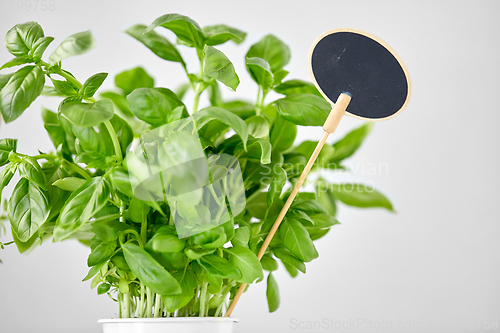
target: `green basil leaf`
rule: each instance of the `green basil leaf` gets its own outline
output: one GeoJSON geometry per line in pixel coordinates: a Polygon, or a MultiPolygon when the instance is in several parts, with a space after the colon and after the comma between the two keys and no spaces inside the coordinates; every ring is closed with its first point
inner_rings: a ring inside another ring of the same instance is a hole
{"type": "Polygon", "coordinates": [[[5,37],[5,44],[8,51],[15,56],[19,56],[28,55],[29,52],[40,38],[44,37],[44,32],[40,25],[35,22],[31,21],[25,23],[16,25],[8,31],[5,37]]]}
{"type": "Polygon", "coordinates": [[[287,249],[278,247],[273,249],[273,252],[276,257],[281,260],[283,264],[291,266],[305,274],[306,272],[306,267],[303,261],[302,261],[296,257],[288,250],[287,249]]]}
{"type": "Polygon", "coordinates": [[[210,274],[212,274],[226,278],[235,280],[239,280],[241,277],[241,273],[239,269],[235,265],[231,263],[227,260],[215,254],[210,254],[202,257],[198,259],[198,263],[210,274]]]}
{"type": "Polygon", "coordinates": [[[222,104],[221,107],[229,111],[243,119],[246,119],[256,114],[255,109],[255,105],[244,101],[240,101],[236,100],[236,101],[227,102],[222,104]]]}
{"type": "Polygon", "coordinates": [[[295,221],[301,222],[304,226],[309,227],[315,226],[314,225],[314,221],[310,218],[308,214],[303,211],[299,210],[291,209],[286,213],[286,218],[297,220],[295,221]]]}
{"type": "Polygon", "coordinates": [[[98,295],[101,295],[107,293],[111,287],[111,285],[107,283],[102,283],[98,286],[97,291],[98,295]]]}
{"type": "Polygon", "coordinates": [[[274,312],[279,308],[280,302],[280,298],[278,285],[274,278],[271,272],[268,276],[267,283],[266,296],[268,304],[269,312],[274,312]]]}
{"type": "Polygon", "coordinates": [[[52,78],[51,79],[55,89],[65,96],[77,96],[78,94],[77,88],[75,88],[72,84],[67,81],[56,80],[52,78]]]}
{"type": "Polygon", "coordinates": [[[204,44],[212,46],[219,45],[231,40],[237,44],[239,44],[243,42],[246,36],[246,33],[237,29],[230,27],[226,25],[214,25],[212,26],[208,26],[203,28],[203,33],[206,39],[204,44]]]}
{"type": "Polygon", "coordinates": [[[262,108],[261,112],[268,120],[271,125],[273,125],[276,120],[276,119],[278,116],[278,112],[275,105],[275,102],[272,102],[262,108]]]}
{"type": "Polygon", "coordinates": [[[261,264],[264,270],[269,271],[274,271],[278,269],[279,268],[278,265],[277,261],[273,258],[271,254],[267,253],[261,258],[261,264]]]}
{"type": "Polygon", "coordinates": [[[183,269],[189,262],[189,258],[183,252],[161,253],[150,252],[151,255],[163,266],[168,270],[177,271],[183,269]]]}
{"type": "MultiPolygon", "coordinates": [[[[111,242],[117,240],[119,236],[119,231],[109,224],[110,220],[107,222],[96,222],[92,223],[92,231],[96,234],[96,238],[101,241],[106,243],[107,242],[111,242]]],[[[111,221],[111,222],[115,222],[117,221],[111,221]]]]}
{"type": "Polygon", "coordinates": [[[127,263],[124,257],[123,252],[119,252],[113,256],[110,260],[117,268],[117,269],[121,270],[125,272],[130,272],[130,268],[127,263]]]}
{"type": "Polygon", "coordinates": [[[326,209],[328,214],[335,217],[336,211],[336,201],[334,196],[328,183],[321,179],[318,179],[316,186],[317,200],[320,205],[326,209]]]}
{"type": "Polygon", "coordinates": [[[135,68],[122,72],[115,76],[115,85],[119,88],[121,88],[124,92],[126,96],[136,89],[141,88],[150,88],[154,87],[154,79],[148,75],[144,69],[140,67],[135,68]]]}
{"type": "Polygon", "coordinates": [[[311,261],[319,256],[313,243],[310,238],[309,234],[303,225],[296,220],[292,219],[285,218],[280,227],[280,235],[286,248],[294,255],[301,260],[305,262],[311,261]]]}
{"type": "Polygon", "coordinates": [[[110,99],[118,109],[118,110],[122,112],[123,115],[128,117],[132,117],[134,116],[132,113],[129,108],[128,102],[125,96],[118,94],[114,92],[104,92],[99,95],[103,98],[110,99]]]}
{"type": "Polygon", "coordinates": [[[348,133],[345,137],[333,144],[334,149],[333,156],[329,157],[329,162],[332,163],[337,164],[344,159],[354,154],[361,145],[365,139],[371,131],[373,127],[373,123],[367,121],[367,123],[359,127],[348,133]]]}
{"type": "Polygon", "coordinates": [[[197,279],[197,281],[202,282],[208,282],[208,274],[206,270],[201,266],[197,260],[193,260],[195,261],[191,261],[190,264],[195,275],[197,279]]]}
{"type": "MultiPolygon", "coordinates": [[[[130,289],[129,285],[131,283],[127,280],[123,278],[120,278],[119,280],[118,289],[120,293],[124,294],[128,294],[130,293],[130,289]]],[[[100,281],[100,279],[94,284],[95,279],[94,279],[91,284],[91,288],[95,287],[100,281]]],[[[96,278],[98,277],[97,275],[96,278]]]]}
{"type": "Polygon", "coordinates": [[[55,124],[55,125],[59,124],[58,114],[42,106],[42,113],[41,113],[44,124],[55,124]]]}
{"type": "Polygon", "coordinates": [[[234,67],[230,60],[225,56],[225,54],[211,46],[206,45],[204,51],[203,64],[203,68],[204,74],[224,84],[228,87],[235,91],[240,81],[238,76],[235,71],[234,67]]]}
{"type": "Polygon", "coordinates": [[[14,74],[15,73],[9,73],[11,74],[0,75],[0,90],[3,89],[4,86],[7,85],[7,84],[10,79],[14,74]]]}
{"type": "Polygon", "coordinates": [[[266,91],[270,89],[273,85],[274,80],[274,76],[271,70],[269,63],[265,59],[256,57],[246,57],[246,66],[247,70],[250,74],[253,80],[266,91]]]}
{"type": "MultiPolygon", "coordinates": [[[[133,131],[128,122],[123,119],[116,114],[111,118],[110,122],[117,136],[121,149],[123,155],[125,155],[129,146],[133,140],[134,135],[133,131]]],[[[103,124],[100,125],[103,126],[103,124]]]]}
{"type": "Polygon", "coordinates": [[[24,253],[29,250],[34,248],[35,247],[40,244],[40,236],[38,232],[37,232],[30,238],[25,242],[20,241],[16,234],[12,231],[12,236],[17,248],[20,253],[24,253]]]}
{"type": "Polygon", "coordinates": [[[321,93],[318,90],[312,83],[301,80],[295,79],[293,80],[289,80],[282,83],[274,88],[275,91],[279,93],[287,96],[295,94],[302,94],[304,93],[313,94],[319,97],[322,97],[321,93]]]}
{"type": "MultiPolygon", "coordinates": [[[[260,191],[257,195],[252,196],[246,203],[246,207],[247,213],[248,213],[252,216],[262,220],[265,218],[265,214],[267,209],[267,205],[266,200],[267,192],[260,191]]],[[[247,165],[246,169],[247,167],[248,169],[248,163],[247,165]]]]}
{"type": "Polygon", "coordinates": [[[281,117],[277,117],[274,123],[270,133],[270,144],[271,142],[273,152],[282,152],[286,151],[291,148],[295,140],[297,133],[297,125],[290,122],[281,117]]]}
{"type": "Polygon", "coordinates": [[[245,121],[248,127],[248,129],[249,135],[253,136],[255,138],[268,138],[269,136],[269,124],[268,120],[264,117],[255,115],[248,118],[245,121]]]}
{"type": "Polygon", "coordinates": [[[214,249],[202,249],[190,247],[189,247],[185,249],[184,252],[187,257],[192,260],[196,260],[201,258],[214,252],[216,250],[214,249]]]}
{"type": "Polygon", "coordinates": [[[92,97],[107,77],[109,75],[106,73],[98,73],[93,75],[85,81],[82,88],[82,92],[83,98],[87,98],[92,97]]]}
{"type": "Polygon", "coordinates": [[[264,278],[263,273],[262,267],[259,260],[255,254],[248,248],[239,246],[237,246],[230,248],[224,248],[225,251],[229,253],[229,262],[236,266],[240,270],[242,277],[236,281],[249,284],[258,279],[260,280],[264,278]]]}
{"type": "MultiPolygon", "coordinates": [[[[111,203],[107,203],[104,207],[95,214],[93,219],[92,220],[92,224],[97,223],[107,223],[113,221],[114,221],[122,216],[121,212],[120,214],[120,209],[115,205],[111,203]]],[[[125,230],[132,228],[132,227],[128,228],[126,228],[122,229],[118,228],[116,229],[120,231],[125,230]]],[[[123,225],[129,227],[127,224],[121,222],[117,222],[123,225]]]]}
{"type": "Polygon", "coordinates": [[[200,50],[203,49],[204,42],[204,38],[203,33],[201,29],[197,23],[191,19],[189,17],[177,14],[167,14],[158,18],[146,29],[146,33],[154,29],[159,26],[161,26],[174,32],[178,38],[180,40],[186,45],[191,47],[195,47],[200,50]]]}
{"type": "Polygon", "coordinates": [[[171,112],[169,112],[168,117],[168,122],[176,121],[185,118],[190,117],[186,107],[180,98],[174,92],[169,89],[160,87],[152,88],[165,96],[167,100],[170,105],[171,112]]]}
{"type": "Polygon", "coordinates": [[[111,242],[116,240],[119,238],[120,232],[127,230],[134,230],[134,228],[127,224],[113,219],[108,221],[99,221],[101,222],[96,221],[92,223],[92,229],[96,235],[97,239],[101,240],[103,242],[111,242]]]}
{"type": "Polygon", "coordinates": [[[271,181],[267,195],[267,207],[271,207],[273,203],[276,199],[280,197],[283,188],[286,183],[287,177],[287,173],[281,166],[277,165],[274,168],[274,175],[271,181]]]}
{"type": "Polygon", "coordinates": [[[299,192],[294,200],[295,203],[297,203],[301,201],[312,200],[316,200],[317,198],[317,196],[315,192],[299,192]]]}
{"type": "MultiPolygon", "coordinates": [[[[211,274],[207,274],[207,279],[209,283],[207,291],[213,294],[217,294],[222,290],[223,284],[223,278],[219,276],[211,274]]],[[[214,295],[216,296],[211,298],[209,304],[209,308],[215,308],[219,306],[222,301],[222,298],[220,298],[216,295],[214,295]]]]}
{"type": "Polygon", "coordinates": [[[36,160],[30,157],[27,157],[22,159],[21,163],[19,165],[19,173],[21,177],[25,178],[34,183],[44,190],[48,189],[47,188],[47,181],[45,176],[41,168],[36,160]]]}
{"type": "Polygon", "coordinates": [[[22,57],[17,57],[9,61],[0,67],[0,70],[7,68],[9,68],[21,65],[28,63],[33,63],[33,62],[30,58],[25,56],[20,56],[22,57]]]}
{"type": "Polygon", "coordinates": [[[179,252],[183,251],[186,243],[186,239],[180,239],[175,235],[166,235],[164,234],[153,237],[152,242],[152,247],[153,251],[160,252],[170,253],[175,252],[179,252]]]}
{"type": "Polygon", "coordinates": [[[65,177],[67,178],[59,179],[52,184],[53,185],[63,190],[72,192],[79,188],[80,186],[84,184],[86,180],[81,178],[73,177],[65,177]]]}
{"type": "Polygon", "coordinates": [[[97,265],[106,261],[112,257],[116,248],[116,241],[109,242],[102,242],[94,248],[92,250],[87,260],[88,267],[91,267],[97,265]]]}
{"type": "Polygon", "coordinates": [[[308,226],[307,230],[310,236],[311,240],[315,241],[316,240],[321,238],[327,234],[330,230],[330,228],[326,228],[322,229],[318,228],[309,228],[308,226]]]}
{"type": "Polygon", "coordinates": [[[61,97],[66,97],[65,95],[61,94],[58,90],[53,87],[49,86],[44,86],[41,94],[42,96],[61,97]]]}
{"type": "Polygon", "coordinates": [[[243,143],[244,149],[246,149],[248,138],[248,129],[246,124],[241,118],[227,110],[217,107],[207,107],[193,114],[194,119],[200,122],[205,123],[213,119],[215,119],[221,122],[230,126],[240,137],[243,143]]]}
{"type": "Polygon", "coordinates": [[[15,153],[17,149],[17,139],[3,138],[5,139],[0,139],[0,166],[6,165],[9,161],[8,157],[11,151],[15,153]]]}
{"type": "Polygon", "coordinates": [[[192,236],[192,243],[196,245],[200,245],[204,249],[214,249],[222,247],[227,242],[227,238],[223,226],[218,226],[218,227],[210,229],[192,236]]]}
{"type": "Polygon", "coordinates": [[[340,223],[334,217],[328,214],[316,213],[318,214],[313,214],[308,216],[314,221],[314,225],[311,227],[307,227],[310,228],[317,228],[322,229],[327,228],[340,223]]]}
{"type": "MultiPolygon", "coordinates": [[[[52,181],[51,183],[50,179],[55,178],[55,180],[54,181],[60,178],[63,178],[67,176],[67,172],[65,168],[64,168],[57,162],[60,162],[56,160],[53,162],[48,162],[42,163],[41,170],[44,176],[47,180],[46,185],[50,185],[54,182],[52,181]]],[[[33,159],[35,158],[29,156],[25,156],[24,159],[29,158],[33,159]]],[[[55,153],[60,156],[59,151],[55,153]]]]}
{"type": "Polygon", "coordinates": [[[231,242],[233,246],[247,247],[248,249],[248,245],[250,238],[250,231],[249,227],[245,226],[242,226],[235,230],[235,234],[231,242]]]}
{"type": "Polygon", "coordinates": [[[297,197],[292,204],[291,208],[296,210],[300,210],[306,213],[306,214],[327,213],[327,212],[324,207],[320,205],[317,201],[313,199],[297,200],[297,197]]]}
{"type": "Polygon", "coordinates": [[[130,202],[129,206],[128,211],[129,216],[132,221],[138,223],[143,223],[146,219],[147,215],[149,212],[149,206],[146,205],[145,202],[134,197],[133,197],[130,202]]]}
{"type": "Polygon", "coordinates": [[[178,115],[174,112],[175,108],[173,109],[168,97],[155,89],[147,88],[140,88],[133,91],[127,98],[131,112],[138,118],[154,126],[160,126],[168,123],[172,121],[178,120],[178,115]]]}
{"type": "Polygon", "coordinates": [[[279,69],[273,73],[274,77],[273,83],[273,87],[275,87],[281,84],[283,79],[289,74],[289,72],[283,69],[279,69]]]}
{"type": "MultiPolygon", "coordinates": [[[[114,163],[116,159],[114,147],[111,137],[107,128],[104,123],[100,123],[98,131],[92,127],[88,127],[72,126],[71,130],[77,139],[77,155],[74,161],[79,162],[86,163],[89,168],[105,169],[114,163]]],[[[110,122],[117,136],[120,146],[122,154],[126,154],[127,148],[132,141],[133,137],[133,133],[128,123],[115,114],[110,122]]],[[[59,120],[66,120],[62,116],[59,120]]]]}
{"type": "Polygon", "coordinates": [[[289,47],[276,37],[272,35],[268,35],[263,37],[259,42],[251,46],[251,47],[246,55],[247,58],[257,57],[266,60],[269,64],[273,73],[277,71],[282,68],[289,62],[291,53],[289,47]]]}
{"type": "Polygon", "coordinates": [[[5,122],[8,123],[18,118],[41,93],[45,82],[45,77],[42,69],[38,66],[27,66],[18,70],[9,80],[0,92],[0,112],[2,115],[5,122]]]}
{"type": "Polygon", "coordinates": [[[107,263],[106,263],[102,265],[98,265],[91,267],[89,271],[82,281],[83,282],[90,280],[92,278],[101,270],[102,266],[107,265],[107,263]]]}
{"type": "Polygon", "coordinates": [[[34,45],[33,46],[29,54],[33,59],[34,61],[38,61],[42,59],[41,58],[46,49],[49,45],[54,39],[53,37],[43,37],[39,39],[38,39],[34,45]]]}
{"type": "Polygon", "coordinates": [[[182,290],[181,286],[175,278],[146,251],[137,245],[130,243],[122,244],[122,247],[125,259],[132,272],[136,275],[141,282],[155,293],[162,295],[181,294],[182,290]]]}
{"type": "Polygon", "coordinates": [[[329,188],[333,192],[335,197],[347,205],[363,208],[372,208],[377,207],[384,208],[394,213],[394,209],[388,198],[378,191],[363,184],[354,184],[346,183],[344,184],[330,184],[329,188]]]}
{"type": "MultiPolygon", "coordinates": [[[[331,157],[335,154],[335,149],[331,146],[325,145],[319,154],[315,162],[314,161],[314,166],[318,166],[322,168],[329,168],[333,169],[337,166],[335,164],[330,162],[331,157]]],[[[317,146],[318,142],[316,141],[303,141],[299,146],[294,149],[295,152],[301,154],[308,160],[309,160],[312,154],[317,146]]]]}
{"type": "Polygon", "coordinates": [[[126,30],[126,33],[134,38],[139,41],[147,47],[155,54],[159,57],[165,60],[181,63],[183,67],[187,67],[179,52],[166,38],[160,35],[153,31],[145,32],[147,27],[143,25],[135,25],[126,30]]]}
{"type": "Polygon", "coordinates": [[[110,194],[110,186],[105,178],[98,176],[88,180],[81,186],[71,194],[63,208],[56,223],[54,231],[54,241],[61,241],[76,232],[86,224],[89,220],[92,217],[104,207],[108,201],[110,194]]]}
{"type": "Polygon", "coordinates": [[[276,107],[281,117],[297,125],[308,126],[322,126],[326,120],[332,108],[330,104],[324,99],[312,94],[295,94],[276,101],[276,107]]]}
{"type": "Polygon", "coordinates": [[[231,218],[228,222],[224,223],[221,225],[223,228],[226,235],[226,241],[229,241],[234,237],[235,233],[235,229],[234,220],[232,219],[231,218]]]}
{"type": "Polygon", "coordinates": [[[1,201],[1,195],[4,188],[9,184],[15,173],[17,169],[17,164],[8,164],[0,173],[0,203],[1,201]]]}
{"type": "MultiPolygon", "coordinates": [[[[79,163],[86,163],[88,167],[94,167],[100,169],[106,169],[109,160],[111,163],[114,159],[113,155],[114,153],[114,149],[112,141],[108,131],[104,124],[101,124],[98,131],[92,127],[88,127],[72,126],[72,131],[77,140],[77,155],[74,160],[79,163]]],[[[61,120],[66,119],[61,116],[61,120]]]]}
{"type": "Polygon", "coordinates": [[[11,225],[12,230],[21,242],[27,242],[38,230],[43,223],[45,223],[50,211],[50,204],[48,200],[47,193],[35,183],[25,178],[21,178],[14,189],[8,204],[8,215],[11,225]]]}
{"type": "Polygon", "coordinates": [[[271,145],[268,140],[262,139],[252,139],[254,138],[248,140],[247,149],[246,147],[246,152],[240,153],[240,151],[244,149],[242,143],[240,143],[235,147],[234,154],[238,154],[242,157],[259,160],[263,164],[267,164],[271,163],[271,145]]]}
{"type": "Polygon", "coordinates": [[[298,269],[295,267],[291,265],[284,262],[283,263],[283,264],[285,268],[292,278],[295,278],[298,274],[298,269]]]}
{"type": "Polygon", "coordinates": [[[110,173],[110,177],[112,184],[115,189],[129,197],[133,197],[133,192],[131,187],[129,174],[123,169],[118,167],[112,169],[110,173]]]}
{"type": "Polygon", "coordinates": [[[181,287],[182,293],[176,295],[172,295],[164,296],[163,299],[165,306],[168,311],[172,313],[188,304],[194,296],[194,290],[197,285],[196,277],[189,265],[186,269],[173,273],[172,276],[177,280],[181,287]]]}
{"type": "Polygon", "coordinates": [[[10,163],[16,163],[16,164],[21,162],[22,161],[21,156],[20,156],[16,153],[12,151],[11,151],[8,156],[8,159],[10,163]]]}
{"type": "Polygon", "coordinates": [[[95,47],[96,42],[90,30],[85,31],[77,33],[70,36],[65,39],[54,51],[49,58],[49,63],[53,65],[69,57],[85,53],[95,47]]]}
{"type": "Polygon", "coordinates": [[[52,185],[56,180],[64,178],[68,176],[68,174],[63,166],[58,166],[54,173],[52,175],[46,174],[46,178],[48,179],[47,190],[49,200],[52,204],[52,208],[51,208],[49,216],[47,220],[52,222],[53,220],[60,212],[70,194],[69,192],[64,191],[57,187],[52,185]]]}
{"type": "Polygon", "coordinates": [[[73,133],[73,127],[74,127],[69,120],[64,117],[58,117],[58,121],[60,126],[63,130],[63,132],[65,139],[66,145],[71,154],[76,154],[76,138],[74,134],[73,133]]]}
{"type": "Polygon", "coordinates": [[[112,101],[105,99],[92,103],[82,103],[77,101],[64,103],[61,105],[60,110],[61,114],[65,116],[72,124],[82,127],[89,127],[96,126],[107,120],[109,120],[113,117],[114,111],[112,101]]]}
{"type": "MultiPolygon", "coordinates": [[[[199,132],[200,138],[205,139],[204,146],[211,146],[216,147],[213,143],[215,141],[220,140],[221,136],[223,136],[229,130],[229,126],[219,121],[213,120],[215,121],[207,121],[207,124],[203,123],[201,129],[199,124],[198,126],[200,128],[199,132]]],[[[237,143],[240,139],[234,136],[234,142],[233,148],[237,143]]]]}

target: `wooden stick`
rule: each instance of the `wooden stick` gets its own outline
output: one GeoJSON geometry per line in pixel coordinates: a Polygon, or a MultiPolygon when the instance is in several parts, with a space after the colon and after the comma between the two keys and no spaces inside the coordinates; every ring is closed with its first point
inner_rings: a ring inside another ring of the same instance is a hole
{"type": "MultiPolygon", "coordinates": [[[[318,143],[305,168],[277,218],[259,251],[257,256],[260,261],[279,227],[283,219],[311,169],[329,135],[335,131],[340,121],[344,115],[347,107],[351,99],[350,95],[342,92],[339,96],[323,126],[324,132],[322,138],[318,143]]],[[[245,283],[241,284],[230,305],[224,317],[229,317],[234,309],[245,289],[248,284],[245,283]]]]}

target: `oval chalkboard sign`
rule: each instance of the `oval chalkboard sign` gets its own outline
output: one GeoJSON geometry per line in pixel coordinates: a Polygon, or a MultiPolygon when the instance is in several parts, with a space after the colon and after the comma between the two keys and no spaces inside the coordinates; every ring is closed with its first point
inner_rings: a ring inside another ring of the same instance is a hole
{"type": "Polygon", "coordinates": [[[409,101],[411,93],[411,84],[407,69],[399,57],[390,46],[376,37],[367,33],[351,29],[336,29],[325,33],[316,40],[311,49],[309,56],[311,73],[317,87],[326,99],[332,102],[336,100],[341,93],[346,92],[350,94],[352,99],[347,109],[346,113],[358,118],[373,121],[387,119],[394,116],[406,107],[409,101]]]}

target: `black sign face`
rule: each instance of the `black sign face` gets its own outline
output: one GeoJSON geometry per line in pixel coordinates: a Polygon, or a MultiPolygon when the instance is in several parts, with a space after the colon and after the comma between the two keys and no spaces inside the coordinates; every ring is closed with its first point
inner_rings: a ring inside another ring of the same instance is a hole
{"type": "Polygon", "coordinates": [[[350,94],[352,98],[346,113],[367,120],[381,120],[389,118],[400,112],[408,103],[411,92],[411,85],[406,68],[395,52],[386,44],[377,38],[366,33],[349,29],[339,29],[328,32],[319,38],[311,50],[310,57],[311,73],[319,90],[328,100],[335,102],[340,94],[346,92],[350,94]]]}

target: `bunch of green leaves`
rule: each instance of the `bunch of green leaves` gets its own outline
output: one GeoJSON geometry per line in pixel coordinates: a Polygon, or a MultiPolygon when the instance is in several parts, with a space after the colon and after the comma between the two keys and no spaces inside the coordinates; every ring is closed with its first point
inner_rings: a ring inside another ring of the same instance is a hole
{"type": "MultiPolygon", "coordinates": [[[[295,79],[285,80],[289,72],[284,69],[290,59],[290,48],[274,35],[267,35],[249,48],[244,59],[249,78],[257,84],[257,99],[253,102],[236,99],[227,102],[222,98],[221,87],[237,90],[240,80],[233,64],[218,46],[227,42],[243,43],[247,33],[225,25],[201,27],[189,17],[167,13],[148,25],[133,25],[126,32],[162,59],[180,64],[188,79],[175,91],[155,85],[155,80],[140,66],[115,75],[114,81],[118,90],[96,93],[107,77],[107,72],[90,75],[83,83],[62,67],[62,60],[89,51],[96,43],[90,31],[77,33],[64,40],[48,58],[48,62],[42,60],[46,48],[53,41],[36,22],[20,23],[8,31],[5,39],[7,49],[15,58],[3,65],[0,70],[22,66],[16,72],[0,75],[0,114],[7,124],[20,117],[39,95],[58,96],[61,100],[57,111],[42,109],[44,126],[54,145],[54,151],[30,156],[17,151],[17,139],[0,139],[0,195],[16,173],[20,176],[7,203],[7,214],[15,244],[22,253],[52,236],[53,242],[72,238],[90,246],[88,279],[99,294],[107,294],[118,303],[118,317],[221,316],[241,283],[254,283],[266,279],[269,310],[274,311],[280,306],[278,286],[273,274],[280,261],[292,277],[306,272],[306,263],[319,257],[314,242],[327,234],[338,222],[335,216],[338,201],[357,207],[382,207],[392,211],[391,203],[379,192],[359,184],[330,184],[321,179],[315,182],[316,191],[299,193],[261,261],[256,255],[290,192],[286,186],[295,184],[317,142],[307,141],[294,146],[298,126],[321,126],[330,112],[330,105],[311,83],[295,79]],[[246,210],[219,226],[186,238],[178,238],[168,201],[143,201],[134,197],[130,175],[124,157],[133,140],[153,129],[190,116],[194,117],[205,154],[228,154],[238,157],[242,172],[246,199],[246,210]],[[185,46],[196,52],[199,61],[197,73],[190,72],[176,44],[185,46]],[[160,27],[172,31],[177,39],[175,45],[157,31],[160,27]],[[190,109],[185,105],[186,90],[192,90],[194,97],[190,109]],[[271,90],[282,95],[278,100],[265,101],[271,90]],[[202,94],[208,97],[209,106],[198,110],[202,94]]],[[[334,144],[325,146],[313,168],[344,168],[342,162],[356,152],[371,129],[368,124],[356,129],[334,144]]]]}

